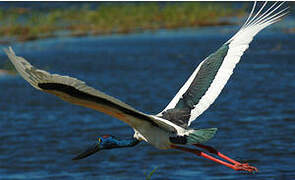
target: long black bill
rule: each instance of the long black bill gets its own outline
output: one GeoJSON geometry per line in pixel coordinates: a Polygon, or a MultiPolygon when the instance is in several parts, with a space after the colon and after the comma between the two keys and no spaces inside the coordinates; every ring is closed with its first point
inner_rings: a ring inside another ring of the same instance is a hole
{"type": "Polygon", "coordinates": [[[72,159],[73,160],[79,160],[89,156],[99,151],[100,149],[100,145],[96,143],[96,144],[93,145],[87,148],[87,150],[81,153],[72,159]]]}

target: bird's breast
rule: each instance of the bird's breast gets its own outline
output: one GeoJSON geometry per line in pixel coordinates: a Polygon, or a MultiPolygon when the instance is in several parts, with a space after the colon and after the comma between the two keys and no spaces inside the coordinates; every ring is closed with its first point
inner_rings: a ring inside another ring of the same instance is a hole
{"type": "Polygon", "coordinates": [[[139,127],[133,130],[135,130],[134,138],[136,138],[139,140],[143,140],[151,144],[155,147],[159,149],[169,149],[171,144],[169,140],[169,138],[170,134],[166,131],[162,130],[161,128],[150,125],[145,126],[139,127]]]}

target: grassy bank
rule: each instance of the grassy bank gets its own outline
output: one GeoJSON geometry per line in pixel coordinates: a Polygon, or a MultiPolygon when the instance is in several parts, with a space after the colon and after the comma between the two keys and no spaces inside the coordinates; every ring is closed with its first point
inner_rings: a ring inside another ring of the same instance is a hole
{"type": "Polygon", "coordinates": [[[95,8],[92,3],[81,4],[81,6],[75,6],[66,8],[49,9],[45,11],[32,10],[24,8],[13,8],[0,9],[0,36],[5,39],[13,39],[21,41],[31,40],[56,36],[60,35],[63,31],[62,35],[71,36],[98,35],[103,34],[139,32],[145,30],[172,29],[183,27],[210,26],[211,25],[224,25],[230,22],[220,20],[220,18],[241,15],[243,15],[245,7],[240,10],[232,9],[231,4],[227,3],[190,2],[165,3],[149,2],[136,3],[120,2],[116,3],[96,3],[95,8]]]}

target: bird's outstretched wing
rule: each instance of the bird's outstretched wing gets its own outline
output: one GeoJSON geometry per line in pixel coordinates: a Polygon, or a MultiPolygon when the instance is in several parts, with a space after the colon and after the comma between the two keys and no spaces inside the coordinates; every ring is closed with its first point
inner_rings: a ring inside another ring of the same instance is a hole
{"type": "Polygon", "coordinates": [[[164,110],[156,115],[168,120],[182,127],[186,127],[209,107],[213,103],[220,93],[230,77],[236,65],[239,61],[244,52],[249,46],[249,44],[257,33],[266,27],[278,21],[288,13],[286,8],[280,10],[284,2],[276,2],[267,9],[263,10],[267,4],[266,1],[254,16],[256,2],[255,2],[248,18],[244,24],[237,33],[214,53],[210,55],[200,63],[191,76],[164,110]]]}
{"type": "Polygon", "coordinates": [[[135,128],[140,125],[146,122],[153,124],[151,125],[162,127],[171,131],[176,131],[172,124],[170,125],[161,121],[161,118],[155,118],[152,116],[148,115],[136,110],[130,106],[117,99],[86,85],[86,83],[78,79],[67,76],[63,76],[56,74],[51,74],[43,70],[36,68],[23,58],[16,56],[14,52],[10,46],[9,49],[4,49],[4,50],[20,75],[34,87],[39,90],[55,95],[64,100],[73,104],[80,105],[86,107],[105,113],[123,121],[135,128]]]}

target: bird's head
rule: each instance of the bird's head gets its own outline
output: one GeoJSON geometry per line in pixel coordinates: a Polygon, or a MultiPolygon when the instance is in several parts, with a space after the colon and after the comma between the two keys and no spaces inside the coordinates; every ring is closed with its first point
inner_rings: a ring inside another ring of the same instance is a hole
{"type": "Polygon", "coordinates": [[[89,156],[99,151],[100,150],[107,149],[111,149],[117,147],[118,147],[118,140],[113,136],[107,135],[103,135],[105,136],[99,136],[96,143],[88,147],[86,150],[75,157],[74,156],[73,160],[79,160],[89,156]]]}

